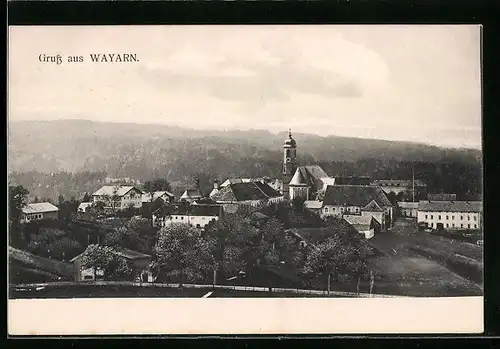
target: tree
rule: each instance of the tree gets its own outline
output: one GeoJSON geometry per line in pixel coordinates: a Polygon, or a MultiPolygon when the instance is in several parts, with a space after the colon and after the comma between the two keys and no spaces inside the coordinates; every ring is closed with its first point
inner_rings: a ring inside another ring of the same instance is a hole
{"type": "Polygon", "coordinates": [[[68,260],[82,252],[82,246],[76,241],[69,237],[65,231],[57,228],[48,228],[42,227],[36,232],[38,233],[30,235],[30,241],[26,249],[35,254],[60,260],[68,260]]]}
{"type": "Polygon", "coordinates": [[[305,261],[302,272],[312,278],[313,284],[322,285],[327,279],[329,288],[331,278],[336,282],[342,283],[354,280],[367,274],[367,258],[372,253],[366,241],[354,230],[342,225],[336,227],[336,232],[324,241],[316,245],[309,253],[305,261]]]}
{"type": "Polygon", "coordinates": [[[154,260],[153,265],[156,272],[160,279],[172,278],[178,280],[181,285],[186,282],[206,281],[209,273],[213,264],[213,259],[210,251],[208,242],[200,237],[199,231],[188,224],[182,223],[174,223],[163,228],[159,231],[156,243],[154,247],[154,260]]]}
{"type": "Polygon", "coordinates": [[[98,270],[103,271],[105,280],[122,281],[133,281],[137,276],[139,271],[128,264],[125,258],[119,256],[114,252],[114,248],[109,246],[91,245],[81,254],[81,263],[84,268],[94,268],[94,275],[96,275],[98,270]]]}
{"type": "Polygon", "coordinates": [[[28,198],[29,191],[20,185],[15,186],[9,186],[9,214],[10,224],[19,222],[20,218],[21,218],[22,208],[26,206],[28,198]]]}
{"type": "Polygon", "coordinates": [[[117,209],[120,204],[120,198],[118,195],[118,191],[120,187],[121,186],[115,185],[117,186],[113,186],[112,191],[110,194],[104,196],[105,199],[111,209],[113,213],[116,213],[117,209]]]}

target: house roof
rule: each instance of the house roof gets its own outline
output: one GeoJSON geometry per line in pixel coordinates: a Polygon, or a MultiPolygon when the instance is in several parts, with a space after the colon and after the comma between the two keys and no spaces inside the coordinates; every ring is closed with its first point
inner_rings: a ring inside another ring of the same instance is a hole
{"type": "Polygon", "coordinates": [[[252,213],[251,216],[255,218],[255,219],[262,220],[269,219],[270,217],[260,212],[256,211],[252,213]]]}
{"type": "Polygon", "coordinates": [[[200,216],[209,216],[218,217],[222,210],[221,205],[208,205],[202,204],[204,205],[199,205],[181,206],[177,207],[172,211],[171,215],[179,215],[200,216]]]}
{"type": "Polygon", "coordinates": [[[443,212],[482,212],[483,206],[482,201],[419,201],[418,206],[418,211],[443,212]]]}
{"type": "Polygon", "coordinates": [[[15,261],[32,268],[60,276],[66,277],[70,277],[74,274],[74,269],[72,265],[68,263],[52,259],[41,257],[33,254],[26,251],[14,248],[9,245],[9,259],[15,261]]]}
{"type": "Polygon", "coordinates": [[[123,185],[119,185],[113,186],[114,185],[110,185],[108,186],[104,186],[92,194],[94,196],[111,196],[116,195],[120,197],[126,195],[130,190],[135,189],[138,191],[142,192],[134,186],[123,185]]]}
{"type": "Polygon", "coordinates": [[[180,198],[183,199],[194,199],[201,198],[202,196],[199,190],[197,189],[187,189],[182,195],[180,198]]]}
{"type": "MultiPolygon", "coordinates": [[[[117,246],[115,246],[111,248],[111,252],[116,255],[122,257],[126,259],[133,260],[149,258],[151,258],[151,256],[147,254],[117,246]]],[[[73,262],[81,257],[85,252],[84,250],[84,252],[70,260],[70,262],[73,262]]],[[[88,249],[90,246],[86,248],[88,249]]]]}
{"type": "MultiPolygon", "coordinates": [[[[155,191],[153,194],[153,201],[157,200],[157,199],[162,197],[165,195],[173,198],[174,196],[175,195],[167,191],[155,191]]],[[[142,196],[142,202],[150,202],[151,200],[151,193],[144,193],[142,196]]]]}
{"type": "Polygon", "coordinates": [[[363,206],[363,211],[374,212],[382,212],[384,211],[380,206],[375,200],[371,200],[364,208],[363,206]]]}
{"type": "Polygon", "coordinates": [[[351,215],[344,215],[343,217],[345,221],[346,221],[353,226],[356,230],[361,231],[369,230],[373,225],[380,226],[380,224],[373,216],[351,215]]]}
{"type": "Polygon", "coordinates": [[[419,203],[417,202],[398,202],[397,204],[399,208],[406,209],[417,209],[419,205],[419,203]]]}
{"type": "MultiPolygon", "coordinates": [[[[374,180],[372,181],[372,185],[376,185],[380,186],[389,187],[393,186],[396,187],[412,187],[412,180],[408,180],[388,179],[381,179],[379,180],[374,180]]],[[[414,180],[414,183],[415,187],[422,187],[427,185],[422,181],[420,180],[414,180]]]]}
{"type": "Polygon", "coordinates": [[[25,206],[22,210],[23,213],[26,214],[38,213],[51,212],[59,211],[58,207],[48,202],[43,202],[45,203],[32,203],[25,206]]]}
{"type": "Polygon", "coordinates": [[[244,183],[252,182],[263,181],[263,179],[257,178],[229,178],[220,185],[221,188],[227,186],[231,184],[244,183]]]}
{"type": "Polygon", "coordinates": [[[322,201],[312,200],[306,200],[308,201],[304,201],[304,206],[305,208],[314,209],[321,209],[323,205],[323,203],[322,201]]]}
{"type": "Polygon", "coordinates": [[[78,209],[78,210],[82,209],[84,210],[88,207],[92,205],[92,202],[83,202],[79,204],[78,209]]]}
{"type": "Polygon", "coordinates": [[[338,185],[327,186],[323,201],[324,205],[328,205],[343,206],[343,205],[365,207],[373,200],[382,208],[385,207],[392,207],[392,205],[385,194],[380,187],[376,186],[338,185]]]}
{"type": "Polygon", "coordinates": [[[216,193],[212,197],[213,200],[217,202],[232,202],[239,201],[260,200],[264,200],[269,198],[282,196],[281,194],[272,188],[267,184],[260,182],[246,182],[242,183],[237,183],[228,185],[222,188],[216,193]]]}

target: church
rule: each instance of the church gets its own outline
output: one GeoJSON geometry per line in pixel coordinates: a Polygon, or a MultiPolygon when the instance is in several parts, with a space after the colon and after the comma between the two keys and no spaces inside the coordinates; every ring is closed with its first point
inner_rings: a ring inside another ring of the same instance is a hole
{"type": "Polygon", "coordinates": [[[335,185],[335,179],[331,177],[318,165],[314,165],[298,166],[297,159],[297,144],[291,133],[290,129],[288,137],[285,141],[283,147],[283,159],[282,186],[281,191],[285,199],[292,200],[299,198],[306,200],[315,200],[319,192],[323,191],[328,186],[335,185]]]}

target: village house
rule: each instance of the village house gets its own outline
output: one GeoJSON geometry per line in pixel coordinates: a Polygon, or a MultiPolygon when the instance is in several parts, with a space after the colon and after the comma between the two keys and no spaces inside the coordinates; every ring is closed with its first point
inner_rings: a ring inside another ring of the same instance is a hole
{"type": "Polygon", "coordinates": [[[104,186],[92,194],[94,203],[100,202],[104,203],[105,210],[106,209],[124,210],[131,207],[136,208],[142,208],[142,200],[143,192],[134,186],[126,185],[117,185],[115,186],[104,186]]]}
{"type": "Polygon", "coordinates": [[[250,182],[232,183],[220,188],[216,193],[212,194],[210,198],[217,203],[226,206],[230,206],[234,205],[238,206],[242,205],[246,206],[257,207],[263,205],[267,205],[283,201],[283,197],[279,192],[272,188],[268,184],[258,181],[248,181],[250,182]]]}
{"type": "Polygon", "coordinates": [[[22,208],[22,213],[20,219],[21,223],[27,223],[31,221],[43,219],[52,219],[57,220],[58,218],[59,208],[52,204],[48,202],[41,203],[33,203],[29,204],[22,208]]]}
{"type": "MultiPolygon", "coordinates": [[[[151,260],[151,256],[146,254],[121,247],[113,247],[112,252],[115,255],[126,260],[130,267],[137,271],[138,276],[146,273],[148,276],[148,282],[153,282],[152,277],[149,271],[149,264],[151,260]]],[[[83,253],[75,257],[69,262],[73,264],[74,270],[74,281],[93,281],[105,278],[103,270],[91,268],[83,268],[81,259],[85,251],[83,253]]]]}
{"type": "Polygon", "coordinates": [[[217,221],[220,217],[222,213],[222,209],[221,205],[204,205],[196,204],[198,205],[182,206],[176,207],[171,213],[160,217],[160,216],[153,214],[153,224],[157,227],[164,227],[174,223],[185,223],[202,230],[211,222],[217,221]]]}
{"type": "Polygon", "coordinates": [[[370,239],[377,233],[381,232],[381,224],[372,216],[348,215],[344,215],[343,218],[346,221],[359,233],[364,235],[366,239],[370,239]]]}
{"type": "Polygon", "coordinates": [[[175,198],[174,194],[173,194],[168,191],[156,191],[151,194],[152,193],[146,193],[142,194],[142,203],[149,203],[154,202],[159,199],[163,201],[163,203],[169,203],[174,202],[175,198]]]}
{"type": "Polygon", "coordinates": [[[182,195],[181,194],[180,200],[190,202],[188,203],[192,203],[195,201],[202,198],[202,194],[200,193],[199,189],[186,189],[182,195]]]}
{"type": "Polygon", "coordinates": [[[393,207],[386,195],[380,187],[374,186],[343,185],[339,186],[335,185],[327,187],[322,203],[321,217],[325,218],[331,216],[341,217],[345,215],[349,215],[372,216],[381,224],[382,230],[386,230],[391,227],[393,220],[394,213],[393,207]]]}
{"type": "Polygon", "coordinates": [[[77,209],[78,214],[79,213],[83,213],[87,212],[90,207],[91,207],[93,203],[91,202],[83,202],[81,203],[80,203],[77,209]]]}
{"type": "Polygon", "coordinates": [[[399,208],[399,213],[402,217],[406,217],[417,218],[418,208],[418,202],[397,202],[398,210],[399,208]]]}
{"type": "Polygon", "coordinates": [[[417,220],[419,224],[424,223],[429,229],[440,230],[476,230],[482,228],[482,202],[478,201],[419,201],[418,206],[418,216],[417,220]]]}

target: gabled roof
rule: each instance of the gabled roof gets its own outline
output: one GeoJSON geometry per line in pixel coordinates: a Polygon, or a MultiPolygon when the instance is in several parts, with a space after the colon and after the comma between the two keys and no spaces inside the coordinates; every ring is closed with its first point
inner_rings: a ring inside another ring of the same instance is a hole
{"type": "Polygon", "coordinates": [[[296,177],[299,184],[294,185],[307,185],[315,190],[321,190],[324,186],[333,182],[334,184],[334,179],[328,176],[324,170],[318,165],[309,165],[305,166],[299,166],[296,171],[292,179],[296,177]]]}
{"type": "Polygon", "coordinates": [[[54,205],[48,202],[43,202],[45,203],[33,203],[29,204],[22,209],[22,212],[25,214],[39,213],[60,211],[59,210],[55,205],[54,205]]]}
{"type": "Polygon", "coordinates": [[[92,194],[94,196],[112,196],[116,195],[120,197],[126,195],[130,190],[134,189],[142,193],[142,191],[141,191],[134,186],[122,185],[118,185],[114,186],[110,185],[111,186],[104,186],[92,194]]]}
{"type": "Polygon", "coordinates": [[[375,226],[380,227],[380,223],[372,216],[352,215],[344,215],[343,217],[345,221],[346,221],[353,226],[356,230],[361,231],[365,231],[370,229],[375,226]]]}
{"type": "MultiPolygon", "coordinates": [[[[117,246],[115,246],[111,248],[111,252],[116,255],[124,258],[130,260],[135,260],[140,259],[151,258],[151,256],[147,254],[117,246]]],[[[81,257],[85,252],[84,250],[84,252],[70,260],[70,262],[73,262],[81,257]]],[[[88,249],[90,246],[86,248],[88,249]]]]}
{"type": "Polygon", "coordinates": [[[374,212],[382,212],[384,211],[380,206],[375,200],[373,200],[361,209],[363,209],[363,211],[374,212]]]}
{"type": "Polygon", "coordinates": [[[187,189],[182,195],[180,198],[183,199],[194,199],[201,198],[202,196],[199,190],[197,189],[187,189]]]}
{"type": "Polygon", "coordinates": [[[342,205],[365,207],[373,200],[382,208],[385,207],[392,207],[392,205],[385,194],[380,187],[376,186],[339,185],[338,185],[327,186],[323,201],[324,205],[344,206],[342,205]]]}
{"type": "Polygon", "coordinates": [[[397,203],[398,207],[399,207],[403,209],[417,209],[419,204],[418,202],[399,202],[397,203]]]}
{"type": "Polygon", "coordinates": [[[220,185],[221,188],[227,186],[231,184],[243,183],[256,182],[264,182],[264,179],[260,178],[229,178],[220,185]]]}
{"type": "Polygon", "coordinates": [[[303,166],[307,171],[309,175],[317,179],[323,178],[325,177],[329,177],[327,173],[318,165],[306,165],[308,166],[303,166]]]}
{"type": "Polygon", "coordinates": [[[481,201],[419,201],[418,206],[418,211],[443,212],[482,212],[483,208],[483,205],[481,201]]]}
{"type": "MultiPolygon", "coordinates": [[[[153,201],[157,200],[157,199],[162,197],[166,195],[172,198],[175,197],[173,196],[175,195],[167,191],[157,191],[153,193],[153,201]]],[[[142,202],[150,202],[151,200],[151,195],[150,193],[146,193],[142,195],[142,202]]]]}
{"type": "Polygon", "coordinates": [[[241,183],[230,184],[222,188],[216,193],[212,197],[213,200],[217,202],[233,202],[244,201],[263,200],[268,199],[274,197],[278,197],[282,195],[272,188],[267,184],[259,182],[245,182],[241,183]]]}

